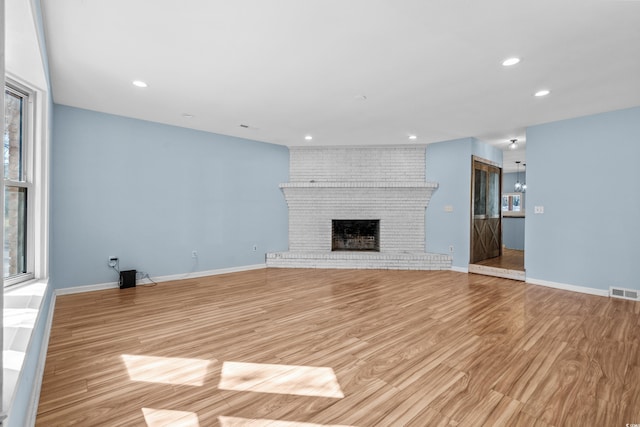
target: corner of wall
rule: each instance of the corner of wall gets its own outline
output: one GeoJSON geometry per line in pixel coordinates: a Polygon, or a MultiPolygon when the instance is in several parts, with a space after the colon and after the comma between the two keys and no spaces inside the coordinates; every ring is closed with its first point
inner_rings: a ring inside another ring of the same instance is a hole
{"type": "Polygon", "coordinates": [[[426,148],[426,171],[427,181],[437,182],[439,186],[432,196],[426,215],[426,244],[427,252],[449,254],[453,256],[453,266],[461,269],[468,268],[470,244],[470,203],[471,157],[473,153],[473,137],[429,144],[426,148]],[[449,252],[452,245],[454,252],[449,252]]]}

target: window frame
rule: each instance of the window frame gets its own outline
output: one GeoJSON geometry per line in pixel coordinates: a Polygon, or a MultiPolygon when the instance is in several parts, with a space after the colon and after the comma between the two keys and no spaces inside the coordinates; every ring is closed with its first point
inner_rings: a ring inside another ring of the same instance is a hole
{"type": "Polygon", "coordinates": [[[36,137],[37,133],[36,125],[37,121],[36,110],[37,91],[9,76],[5,76],[5,90],[22,97],[23,101],[22,114],[22,139],[21,152],[22,181],[3,178],[5,187],[14,187],[25,188],[27,193],[26,202],[26,249],[25,253],[26,259],[26,272],[3,278],[4,289],[36,278],[35,219],[36,194],[34,183],[36,137]]]}

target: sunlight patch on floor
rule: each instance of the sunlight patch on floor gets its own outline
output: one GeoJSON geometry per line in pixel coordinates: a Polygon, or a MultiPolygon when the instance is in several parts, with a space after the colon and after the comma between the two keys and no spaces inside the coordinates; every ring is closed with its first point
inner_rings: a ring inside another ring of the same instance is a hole
{"type": "Polygon", "coordinates": [[[130,379],[136,381],[179,385],[202,386],[205,378],[207,374],[210,361],[201,359],[178,358],[168,357],[159,357],[139,355],[131,355],[123,354],[121,357],[126,366],[130,379]]]}
{"type": "Polygon", "coordinates": [[[197,414],[192,412],[147,408],[142,408],[142,410],[146,423],[148,427],[200,427],[199,420],[197,414]]]}
{"type": "Polygon", "coordinates": [[[352,427],[354,426],[338,425],[331,425],[288,421],[264,419],[251,419],[235,417],[218,416],[218,421],[221,427],[289,427],[352,427]]]}
{"type": "Polygon", "coordinates": [[[335,374],[332,368],[324,367],[298,366],[235,362],[223,362],[220,382],[218,388],[224,390],[245,391],[323,397],[343,398],[344,396],[335,374]]]}

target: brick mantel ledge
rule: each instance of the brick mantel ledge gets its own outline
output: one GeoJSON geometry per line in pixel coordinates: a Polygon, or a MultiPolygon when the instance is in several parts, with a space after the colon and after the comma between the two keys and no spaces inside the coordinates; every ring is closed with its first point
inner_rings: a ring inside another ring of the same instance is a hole
{"type": "Polygon", "coordinates": [[[332,182],[326,181],[328,182],[291,182],[279,184],[279,188],[359,188],[425,188],[438,189],[438,183],[434,182],[332,182]]]}

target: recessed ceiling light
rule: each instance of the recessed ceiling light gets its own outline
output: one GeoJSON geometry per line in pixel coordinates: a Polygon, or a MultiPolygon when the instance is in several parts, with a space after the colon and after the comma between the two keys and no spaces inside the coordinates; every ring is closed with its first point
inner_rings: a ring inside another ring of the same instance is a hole
{"type": "Polygon", "coordinates": [[[305,138],[305,140],[309,141],[313,139],[314,138],[310,135],[306,135],[305,138]]]}
{"type": "Polygon", "coordinates": [[[550,94],[550,91],[545,89],[543,90],[537,91],[533,96],[540,97],[546,96],[550,94]]]}
{"type": "Polygon", "coordinates": [[[187,113],[183,113],[182,116],[184,118],[190,118],[188,119],[195,117],[191,114],[187,113]]]}
{"type": "Polygon", "coordinates": [[[137,87],[144,88],[148,87],[148,85],[146,82],[139,80],[134,80],[132,83],[133,85],[137,87]]]}
{"type": "Polygon", "coordinates": [[[503,67],[504,66],[512,66],[517,64],[520,62],[520,58],[514,57],[506,59],[502,62],[503,67]]]}
{"type": "Polygon", "coordinates": [[[416,140],[417,138],[417,136],[415,135],[409,135],[409,140],[416,140]]]}

